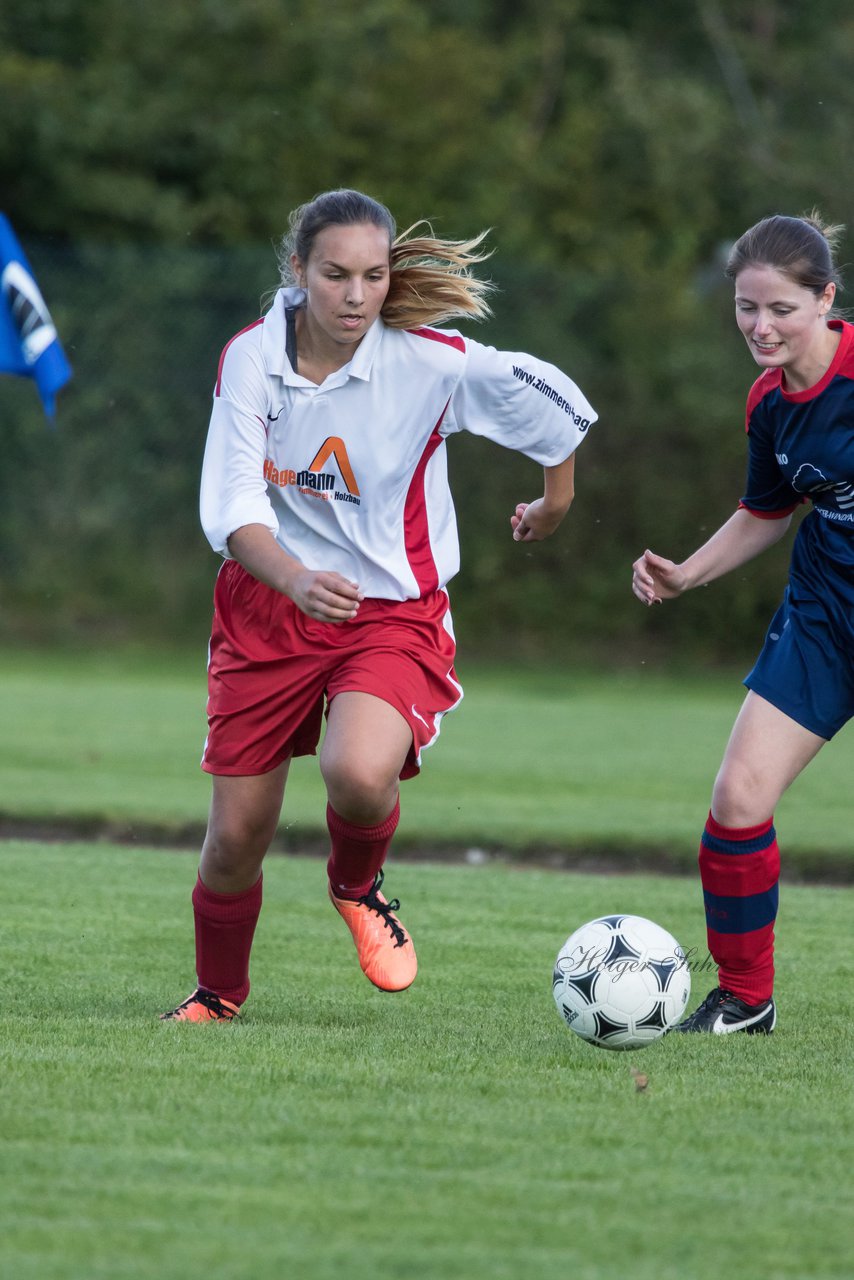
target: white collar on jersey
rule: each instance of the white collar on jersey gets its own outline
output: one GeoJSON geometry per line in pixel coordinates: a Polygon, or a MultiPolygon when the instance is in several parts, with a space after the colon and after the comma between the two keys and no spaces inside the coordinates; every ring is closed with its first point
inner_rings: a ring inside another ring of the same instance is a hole
{"type": "MultiPolygon", "coordinates": [[[[282,378],[286,384],[294,386],[316,386],[292,371],[286,352],[286,308],[304,306],[306,295],[303,289],[296,287],[278,289],[269,311],[265,314],[261,338],[262,353],[269,372],[282,378]]],[[[369,328],[350,361],[325,380],[324,386],[337,385],[352,376],[364,381],[369,381],[374,359],[382,338],[385,327],[383,322],[379,317],[369,328]]]]}

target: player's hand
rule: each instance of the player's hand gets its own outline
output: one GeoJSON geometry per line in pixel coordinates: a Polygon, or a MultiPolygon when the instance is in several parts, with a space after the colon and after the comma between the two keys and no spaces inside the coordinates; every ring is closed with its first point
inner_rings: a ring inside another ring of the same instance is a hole
{"type": "Polygon", "coordinates": [[[297,607],[309,617],[321,621],[340,624],[355,618],[364,595],[357,585],[336,572],[303,570],[296,578],[289,593],[297,607]]]}
{"type": "Polygon", "coordinates": [[[524,503],[517,504],[514,515],[509,518],[514,540],[527,542],[543,540],[555,531],[566,514],[566,510],[546,506],[543,497],[528,504],[524,503]]]}
{"type": "Polygon", "coordinates": [[[681,567],[672,561],[646,550],[640,558],[633,563],[632,589],[637,598],[643,603],[649,606],[679,596],[687,587],[687,576],[681,567]]]}

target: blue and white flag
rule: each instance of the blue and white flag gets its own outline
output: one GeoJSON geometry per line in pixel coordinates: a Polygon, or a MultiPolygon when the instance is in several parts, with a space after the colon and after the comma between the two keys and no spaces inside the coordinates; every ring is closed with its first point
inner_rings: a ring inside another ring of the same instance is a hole
{"type": "Polygon", "coordinates": [[[46,415],[54,416],[56,393],[71,379],[72,371],[59,342],[56,330],[25,256],[7,218],[0,212],[0,373],[31,377],[35,380],[46,415]]]}

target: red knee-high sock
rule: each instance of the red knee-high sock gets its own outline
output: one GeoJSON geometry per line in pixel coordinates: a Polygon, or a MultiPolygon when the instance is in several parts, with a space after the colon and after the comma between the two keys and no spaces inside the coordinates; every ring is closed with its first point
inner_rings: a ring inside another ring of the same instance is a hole
{"type": "Polygon", "coordinates": [[[331,839],[331,854],[326,867],[335,897],[355,900],[367,893],[385,861],[390,844],[399,821],[400,809],[398,798],[393,809],[384,822],[372,827],[358,826],[348,822],[327,805],[327,822],[331,839]]]}
{"type": "Polygon", "coordinates": [[[253,938],[262,903],[262,877],[248,890],[235,894],[219,894],[207,889],[199,876],[192,894],[195,921],[196,967],[199,986],[211,991],[221,997],[239,1005],[245,1001],[250,989],[249,961],[253,938]]]}
{"type": "Polygon", "coordinates": [[[709,951],[718,965],[720,986],[751,1004],[758,1004],[770,999],[773,990],[774,968],[774,925],[777,913],[780,857],[772,818],[754,827],[729,828],[717,823],[710,813],[701,842],[699,860],[704,895],[709,951]]]}

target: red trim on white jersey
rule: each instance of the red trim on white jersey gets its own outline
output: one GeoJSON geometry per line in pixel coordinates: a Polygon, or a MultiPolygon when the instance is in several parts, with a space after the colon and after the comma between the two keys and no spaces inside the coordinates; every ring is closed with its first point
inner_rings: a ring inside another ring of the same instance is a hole
{"type": "Polygon", "coordinates": [[[464,340],[461,335],[457,335],[443,332],[427,328],[421,328],[407,330],[410,334],[448,345],[465,354],[466,349],[464,340]]]}
{"type": "Polygon", "coordinates": [[[358,584],[366,597],[400,601],[446,586],[459,569],[459,541],[447,472],[446,439],[463,430],[485,437],[546,467],[562,463],[579,444],[596,416],[583,394],[560,369],[525,353],[501,352],[452,331],[390,329],[377,319],[346,363],[317,385],[295,373],[286,359],[286,309],[292,302],[301,305],[302,291],[283,289],[263,318],[244,329],[224,348],[205,451],[200,500],[202,524],[213,548],[227,558],[229,534],[246,524],[263,524],[287,553],[312,570],[335,572],[358,584]]]}
{"type": "Polygon", "coordinates": [[[425,478],[427,466],[435,451],[444,442],[439,430],[447,408],[447,403],[429,439],[411,480],[404,507],[404,542],[407,559],[422,596],[440,586],[439,575],[431,544],[425,489],[425,478]]]}
{"type": "Polygon", "coordinates": [[[264,316],[247,326],[232,337],[222,350],[218,366],[217,377],[214,395],[219,398],[221,392],[221,386],[224,360],[229,349],[233,342],[243,334],[251,331],[251,330],[264,323],[264,316]]]}

